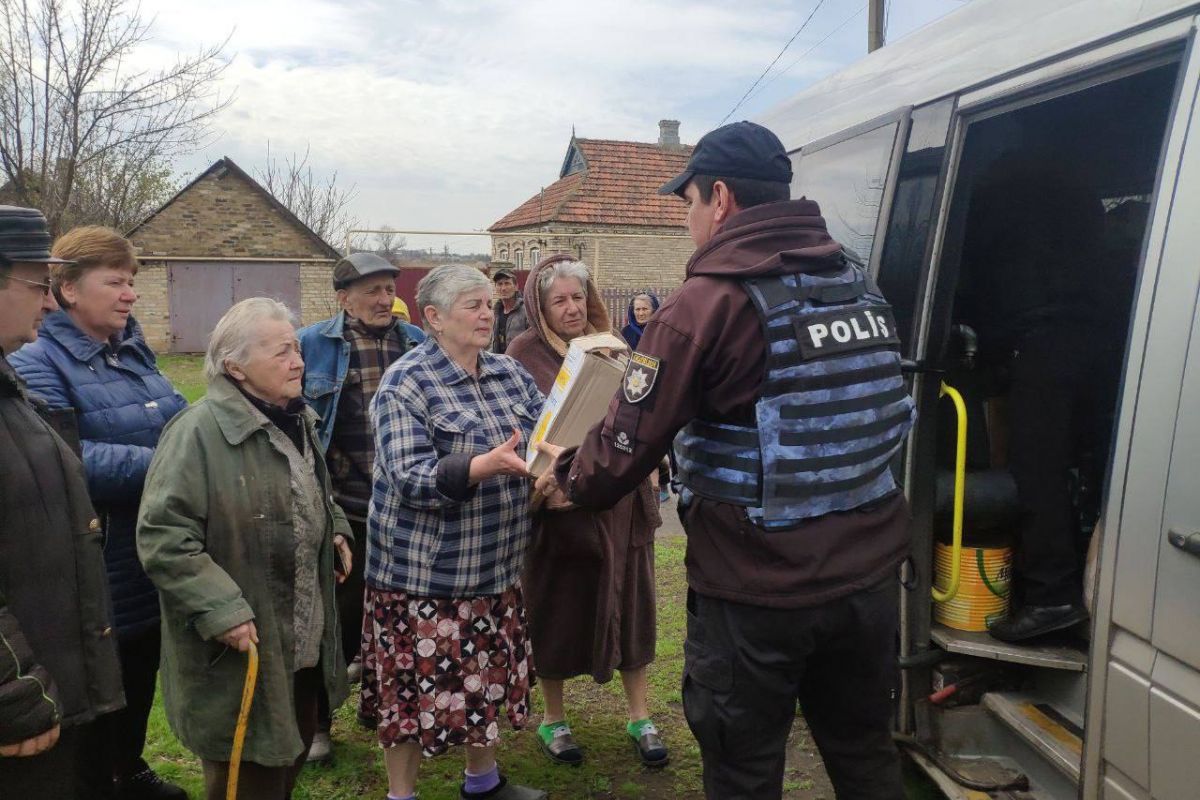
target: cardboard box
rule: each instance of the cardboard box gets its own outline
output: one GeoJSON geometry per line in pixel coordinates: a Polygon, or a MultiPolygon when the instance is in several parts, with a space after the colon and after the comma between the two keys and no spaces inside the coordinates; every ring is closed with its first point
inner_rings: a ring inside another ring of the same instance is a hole
{"type": "Polygon", "coordinates": [[[544,406],[527,450],[527,464],[532,474],[539,475],[549,466],[549,458],[535,450],[534,444],[543,440],[559,446],[572,447],[580,445],[588,431],[605,417],[611,400],[620,387],[627,361],[628,345],[610,332],[575,338],[570,343],[567,354],[544,406]]]}

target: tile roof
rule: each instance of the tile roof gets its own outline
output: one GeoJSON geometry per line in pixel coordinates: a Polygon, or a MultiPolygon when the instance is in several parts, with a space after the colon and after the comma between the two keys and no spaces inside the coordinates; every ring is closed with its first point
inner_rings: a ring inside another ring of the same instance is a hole
{"type": "Polygon", "coordinates": [[[683,170],[692,150],[691,145],[675,150],[665,150],[656,144],[607,140],[572,139],[572,148],[577,148],[583,157],[586,169],[562,177],[494,223],[488,230],[498,231],[551,222],[590,224],[651,226],[685,226],[686,205],[676,197],[657,195],[657,188],[683,170]]]}

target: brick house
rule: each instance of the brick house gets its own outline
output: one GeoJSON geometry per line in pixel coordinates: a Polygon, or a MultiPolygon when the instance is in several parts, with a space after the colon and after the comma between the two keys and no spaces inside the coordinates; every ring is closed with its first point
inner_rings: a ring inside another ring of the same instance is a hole
{"type": "Polygon", "coordinates": [[[271,296],[287,304],[303,325],[331,316],[337,310],[331,284],[333,263],[341,256],[229,158],[220,159],[191,182],[163,206],[126,234],[138,250],[140,266],[136,284],[140,297],[135,310],[150,345],[160,352],[202,352],[215,322],[236,302],[252,296],[271,296]]]}
{"type": "Polygon", "coordinates": [[[694,248],[685,228],[686,206],[678,197],[657,195],[657,188],[683,170],[693,147],[680,144],[677,121],[662,120],[657,143],[571,138],[558,179],[490,226],[493,260],[511,262],[519,269],[530,269],[541,257],[558,252],[571,252],[592,267],[598,285],[607,295],[649,287],[670,288],[682,283],[685,265],[694,248]]]}

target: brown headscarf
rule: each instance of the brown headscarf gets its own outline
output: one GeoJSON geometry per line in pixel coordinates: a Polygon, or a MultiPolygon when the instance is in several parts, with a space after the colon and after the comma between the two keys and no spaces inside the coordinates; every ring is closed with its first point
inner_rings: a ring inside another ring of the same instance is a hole
{"type": "MultiPolygon", "coordinates": [[[[565,253],[559,253],[540,260],[529,274],[524,291],[524,299],[529,320],[529,331],[534,333],[563,359],[566,355],[566,342],[555,332],[551,330],[541,312],[541,294],[538,288],[538,278],[543,270],[550,269],[556,264],[579,259],[565,253]]],[[[608,311],[600,297],[600,292],[592,278],[588,278],[587,292],[588,296],[588,325],[583,335],[612,330],[612,324],[608,317],[608,311]]]]}

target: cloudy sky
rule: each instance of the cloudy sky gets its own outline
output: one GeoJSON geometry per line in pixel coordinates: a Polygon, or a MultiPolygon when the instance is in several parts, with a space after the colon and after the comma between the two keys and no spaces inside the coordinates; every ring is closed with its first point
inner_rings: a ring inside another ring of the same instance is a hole
{"type": "MultiPolygon", "coordinates": [[[[235,103],[217,120],[218,139],[178,165],[192,175],[225,154],[253,173],[264,163],[268,140],[274,153],[310,150],[314,166],[357,188],[352,212],[364,226],[480,230],[556,178],[573,126],[580,137],[654,141],[659,118],[680,119],[682,140],[690,143],[719,123],[816,7],[816,13],[756,92],[731,118],[751,118],[808,84],[865,54],[866,10],[859,0],[714,0],[214,0],[143,0],[143,12],[156,18],[148,57],[166,59],[230,37],[223,91],[236,93],[235,103]]],[[[887,37],[891,42],[961,6],[963,0],[893,0],[887,37]]]]}

